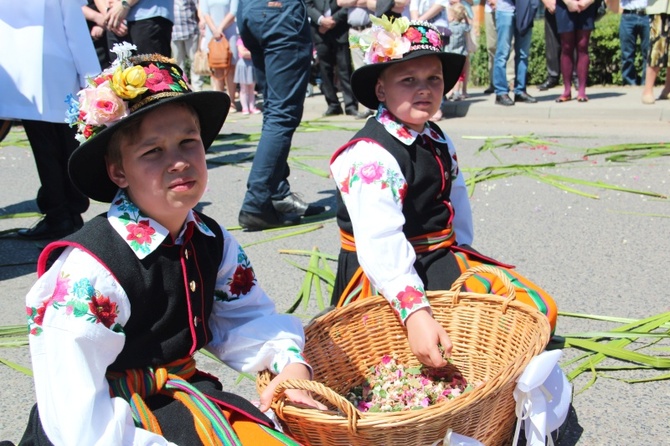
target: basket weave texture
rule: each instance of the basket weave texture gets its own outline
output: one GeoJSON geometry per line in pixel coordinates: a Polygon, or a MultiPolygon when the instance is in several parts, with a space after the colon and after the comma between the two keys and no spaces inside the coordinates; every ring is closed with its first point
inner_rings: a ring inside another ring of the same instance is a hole
{"type": "MultiPolygon", "coordinates": [[[[288,380],[280,383],[275,392],[273,408],[284,426],[297,440],[307,445],[408,445],[427,446],[444,437],[448,429],[460,434],[475,438],[488,446],[504,445],[510,442],[516,417],[513,393],[517,379],[531,359],[545,348],[550,338],[550,326],[545,316],[535,308],[516,301],[513,286],[497,268],[483,265],[466,271],[448,291],[428,292],[434,318],[441,323],[453,342],[452,363],[469,382],[485,382],[481,386],[456,398],[417,410],[386,413],[359,412],[344,396],[353,388],[363,383],[371,368],[378,364],[384,355],[392,355],[405,365],[418,365],[418,360],[410,351],[404,328],[386,300],[379,296],[362,299],[315,319],[305,328],[306,342],[304,354],[314,370],[314,381],[288,380]],[[460,291],[467,277],[481,271],[494,272],[506,283],[508,292],[506,297],[460,291]],[[333,410],[323,411],[293,406],[285,400],[285,389],[306,389],[333,410]]],[[[257,376],[257,389],[261,392],[273,377],[266,370],[257,376]]]]}

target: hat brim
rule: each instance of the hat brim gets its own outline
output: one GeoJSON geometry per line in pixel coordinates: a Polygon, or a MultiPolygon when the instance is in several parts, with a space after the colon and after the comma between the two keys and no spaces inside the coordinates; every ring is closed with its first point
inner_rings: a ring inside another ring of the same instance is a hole
{"type": "Polygon", "coordinates": [[[219,133],[227,116],[230,105],[230,98],[226,93],[217,91],[189,92],[178,96],[161,99],[152,104],[145,106],[127,118],[106,128],[87,141],[82,144],[71,154],[68,165],[69,174],[74,186],[91,199],[102,202],[111,202],[119,188],[108,176],[105,158],[106,151],[111,138],[118,129],[158,107],[166,104],[179,102],[189,104],[198,114],[201,130],[201,135],[205,151],[209,148],[219,133]]]}
{"type": "Polygon", "coordinates": [[[375,87],[380,74],[383,70],[392,65],[426,56],[436,56],[441,60],[443,73],[444,85],[443,97],[453,88],[462,72],[465,61],[465,56],[459,54],[446,52],[437,52],[430,50],[417,50],[409,53],[401,59],[396,59],[386,62],[365,65],[354,71],[351,78],[351,82],[353,93],[357,100],[366,107],[374,110],[378,108],[380,102],[376,96],[375,87]]]}

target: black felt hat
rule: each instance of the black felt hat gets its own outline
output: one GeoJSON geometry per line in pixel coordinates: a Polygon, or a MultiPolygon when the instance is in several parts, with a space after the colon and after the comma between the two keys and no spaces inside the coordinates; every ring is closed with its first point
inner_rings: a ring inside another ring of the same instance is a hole
{"type": "Polygon", "coordinates": [[[207,150],[221,130],[230,106],[230,98],[226,93],[215,91],[192,92],[182,70],[172,59],[159,55],[141,55],[124,57],[122,53],[118,63],[90,80],[90,85],[79,92],[77,98],[69,97],[68,123],[77,127],[80,145],[70,156],[68,170],[74,185],[83,193],[92,199],[103,202],[111,202],[119,187],[112,182],[107,173],[105,158],[107,147],[114,133],[131,121],[164,104],[178,102],[190,105],[198,114],[203,144],[207,150]]]}
{"type": "Polygon", "coordinates": [[[351,43],[352,48],[358,48],[365,53],[364,59],[366,64],[353,72],[351,79],[353,94],[360,103],[370,109],[377,109],[379,102],[376,95],[375,88],[379,76],[385,68],[398,63],[430,55],[439,57],[442,64],[444,87],[443,95],[450,91],[456,83],[462,72],[466,57],[460,54],[443,52],[443,36],[436,27],[428,22],[420,21],[410,21],[405,18],[371,18],[374,24],[363,35],[354,37],[351,43]]]}

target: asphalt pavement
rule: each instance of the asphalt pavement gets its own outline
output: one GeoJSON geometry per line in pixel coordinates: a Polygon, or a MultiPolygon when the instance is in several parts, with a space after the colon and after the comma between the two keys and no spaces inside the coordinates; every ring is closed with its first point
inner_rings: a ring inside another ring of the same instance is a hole
{"type": "MultiPolygon", "coordinates": [[[[552,293],[561,311],[639,319],[670,310],[666,283],[670,256],[670,200],[652,194],[670,196],[670,153],[642,149],[624,160],[608,161],[606,155],[588,155],[587,150],[605,146],[639,143],[667,143],[670,139],[670,100],[642,105],[640,87],[588,87],[588,103],[556,103],[558,87],[543,93],[531,86],[527,91],[539,99],[538,103],[504,107],[494,104],[494,98],[473,87],[470,99],[444,104],[445,118],[439,124],[455,143],[466,179],[496,170],[505,175],[476,183],[471,198],[475,227],[475,248],[510,264],[552,293]]],[[[331,212],[295,228],[253,233],[238,230],[237,217],[263,116],[230,115],[208,155],[210,184],[199,208],[229,228],[245,247],[261,284],[275,300],[279,311],[286,311],[295,300],[305,273],[293,264],[307,266],[308,258],[288,251],[316,249],[334,255],[339,250],[337,228],[331,212]]],[[[647,378],[666,373],[659,370],[602,371],[593,385],[584,391],[592,376],[585,374],[575,379],[574,407],[558,445],[666,445],[670,436],[670,387],[667,380],[632,384],[623,380],[647,378]]],[[[10,231],[34,224],[38,219],[34,198],[39,185],[31,150],[17,126],[0,146],[0,282],[0,326],[25,323],[24,297],[35,279],[35,262],[44,244],[16,239],[10,231]]],[[[334,207],[335,188],[327,173],[329,155],[348,140],[364,123],[349,116],[320,117],[327,107],[322,95],[306,98],[303,124],[295,135],[290,159],[292,188],[307,200],[334,207]]],[[[0,387],[0,440],[19,441],[35,396],[30,376],[0,363],[3,383],[0,387]]],[[[225,387],[252,400],[257,399],[253,382],[220,364],[198,354],[199,366],[221,377],[225,387]]],[[[607,329],[617,325],[560,315],[556,334],[607,329]]],[[[0,348],[0,360],[30,368],[29,347],[0,348]]],[[[306,322],[320,310],[314,294],[305,306],[299,306],[296,314],[306,322]]],[[[668,357],[668,341],[644,351],[668,357]]],[[[102,203],[93,203],[85,216],[86,220],[106,209],[102,203]]],[[[563,361],[579,357],[578,350],[565,348],[563,361]]],[[[605,365],[618,366],[619,361],[605,361],[605,365]]],[[[566,371],[575,365],[565,363],[566,371]]]]}

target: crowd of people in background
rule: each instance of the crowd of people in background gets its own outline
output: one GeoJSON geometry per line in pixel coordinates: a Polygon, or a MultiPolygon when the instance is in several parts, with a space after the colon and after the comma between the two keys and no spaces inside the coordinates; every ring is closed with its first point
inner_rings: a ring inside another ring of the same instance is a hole
{"type": "MultiPolygon", "coordinates": [[[[291,191],[288,181],[289,168],[286,162],[293,133],[301,120],[308,83],[316,70],[324,100],[324,117],[346,114],[364,120],[377,111],[359,107],[350,82],[353,71],[365,63],[350,46],[350,37],[360,34],[372,26],[371,16],[393,16],[430,22],[445,35],[444,51],[466,55],[466,62],[458,82],[443,101],[468,100],[470,57],[477,49],[480,29],[486,33],[489,79],[485,94],[495,93],[495,104],[506,106],[537,103],[526,85],[533,25],[540,9],[545,21],[546,80],[536,87],[542,92],[557,87],[562,80],[563,91],[556,98],[557,104],[572,100],[574,87],[577,102],[587,102],[590,37],[603,6],[621,15],[619,32],[622,80],[625,85],[641,86],[643,104],[652,104],[670,96],[670,76],[666,76],[665,84],[659,95],[654,95],[653,88],[660,70],[669,65],[670,21],[670,0],[541,0],[542,5],[532,0],[289,0],[281,2],[249,0],[89,0],[81,8],[100,67],[108,67],[116,57],[111,50],[115,43],[126,42],[135,45],[137,54],[159,54],[174,58],[184,69],[190,66],[189,79],[194,92],[206,88],[226,92],[231,98],[230,113],[264,114],[263,131],[247,186],[248,190],[240,212],[240,225],[247,230],[257,230],[299,223],[302,216],[322,213],[325,207],[308,204],[291,191]],[[232,57],[228,67],[211,70],[210,76],[201,76],[193,70],[195,53],[199,51],[207,53],[210,41],[227,39],[232,57]],[[484,14],[475,18],[474,5],[483,6],[484,14]],[[643,59],[643,69],[636,68],[635,57],[643,59]],[[271,16],[278,20],[290,19],[284,23],[272,22],[271,16]]],[[[20,232],[20,236],[39,239],[60,236],[81,226],[80,214],[88,207],[82,204],[64,212],[45,209],[44,214],[54,214],[33,228],[20,232]]],[[[55,172],[56,165],[65,165],[70,148],[65,150],[59,163],[38,163],[41,178],[45,179],[64,174],[55,172]]],[[[27,132],[40,148],[29,119],[49,121],[43,116],[5,114],[4,119],[25,119],[27,132]]],[[[441,109],[430,120],[442,120],[441,109]]],[[[5,101],[5,108],[12,108],[10,101],[5,101]]]]}
{"type": "MultiPolygon", "coordinates": [[[[357,35],[371,26],[370,15],[393,15],[427,21],[438,27],[446,37],[445,51],[470,55],[476,50],[479,31],[473,5],[484,7],[481,26],[485,31],[490,85],[483,92],[495,95],[495,104],[510,106],[518,102],[535,103],[536,99],[528,92],[526,83],[533,22],[540,12],[545,21],[546,80],[537,87],[541,92],[558,86],[562,79],[563,91],[555,100],[559,103],[573,100],[572,89],[577,90],[576,101],[588,102],[586,92],[589,64],[588,48],[597,15],[604,7],[621,15],[619,31],[622,81],[624,85],[643,86],[642,103],[654,104],[653,86],[659,70],[667,65],[668,17],[670,7],[667,1],[651,0],[541,0],[541,4],[531,0],[333,0],[304,0],[307,14],[304,18],[309,24],[320,89],[325,99],[324,117],[346,114],[361,120],[371,116],[374,110],[361,110],[351,93],[350,79],[352,72],[364,63],[349,48],[349,37],[357,35]],[[642,57],[643,66],[641,70],[634,65],[636,57],[642,57]]],[[[236,17],[240,0],[162,0],[148,13],[136,14],[133,9],[144,0],[89,0],[84,12],[102,67],[110,63],[109,47],[116,41],[125,40],[138,44],[138,52],[148,49],[163,54],[167,51],[166,32],[172,20],[171,54],[181,66],[189,65],[198,49],[207,53],[208,41],[226,36],[233,54],[230,68],[213,72],[209,82],[212,89],[227,92],[231,97],[231,112],[241,111],[245,114],[260,113],[262,108],[256,106],[256,96],[264,87],[255,78],[251,54],[242,43],[238,46],[239,30],[236,17]],[[167,9],[173,1],[172,15],[167,9]],[[143,38],[151,31],[152,37],[143,38]]],[[[467,100],[470,63],[468,56],[459,84],[444,100],[467,100]]],[[[195,91],[203,89],[203,79],[191,70],[190,77],[195,91]]],[[[657,99],[666,99],[670,90],[667,83],[657,99]]],[[[443,113],[439,110],[432,120],[440,120],[443,113]]]]}

